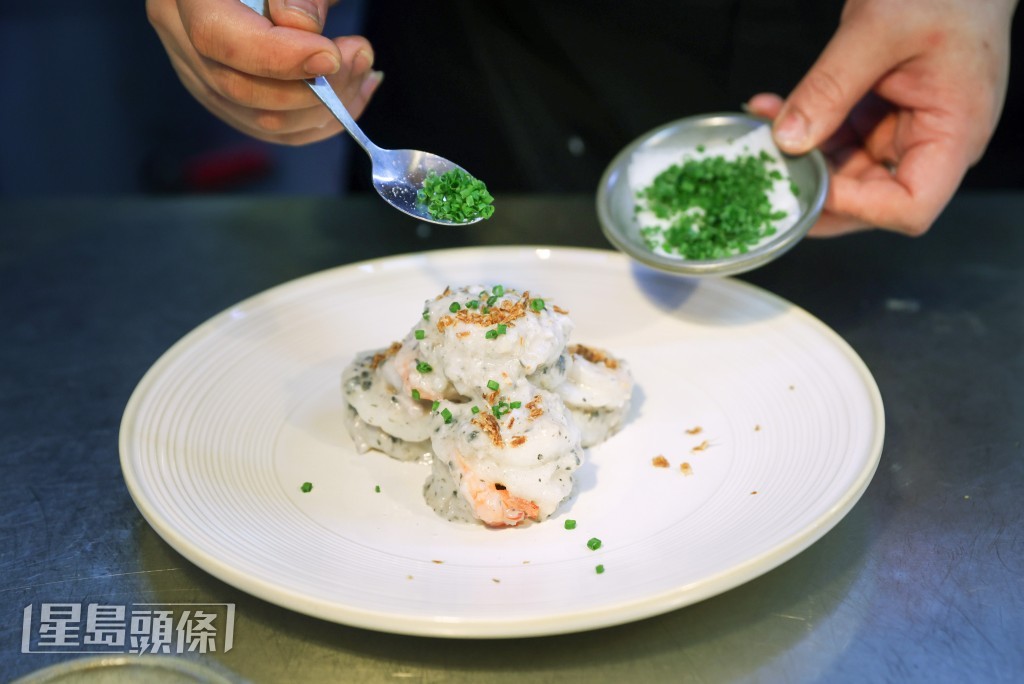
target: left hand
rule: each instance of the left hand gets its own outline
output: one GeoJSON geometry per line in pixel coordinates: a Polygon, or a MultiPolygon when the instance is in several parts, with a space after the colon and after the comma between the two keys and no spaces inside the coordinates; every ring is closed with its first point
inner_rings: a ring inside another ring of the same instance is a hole
{"type": "Polygon", "coordinates": [[[768,92],[754,96],[747,105],[753,113],[773,119],[775,141],[784,152],[798,155],[820,146],[832,166],[830,190],[822,216],[811,231],[811,235],[830,236],[876,227],[916,236],[926,232],[953,196],[968,168],[981,158],[998,121],[1007,88],[1009,64],[1009,30],[1016,0],[912,0],[896,3],[886,0],[847,0],[838,30],[814,65],[786,100],[768,92]]]}

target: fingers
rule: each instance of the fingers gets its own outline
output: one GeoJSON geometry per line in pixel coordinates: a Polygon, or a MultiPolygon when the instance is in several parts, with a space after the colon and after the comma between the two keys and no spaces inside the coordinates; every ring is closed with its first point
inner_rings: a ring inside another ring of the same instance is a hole
{"type": "Polygon", "coordinates": [[[176,56],[172,56],[172,62],[183,83],[192,95],[217,117],[246,134],[264,141],[290,145],[301,145],[325,139],[341,132],[341,126],[315,98],[309,107],[277,112],[257,109],[235,103],[221,96],[204,82],[176,56]]]}
{"type": "Polygon", "coordinates": [[[273,24],[317,33],[321,33],[327,14],[328,1],[324,0],[269,0],[268,6],[273,24]]]}
{"type": "Polygon", "coordinates": [[[781,109],[785,100],[775,93],[760,93],[753,96],[744,104],[744,108],[750,113],[756,116],[772,120],[776,118],[781,109]]]}
{"type": "Polygon", "coordinates": [[[842,23],[820,57],[788,97],[778,113],[774,126],[774,134],[777,145],[785,152],[792,154],[802,154],[818,146],[837,130],[857,103],[888,70],[896,65],[898,58],[883,46],[893,43],[878,40],[879,33],[887,29],[866,17],[858,17],[858,21],[842,23]]]}
{"type": "Polygon", "coordinates": [[[327,77],[332,86],[344,103],[349,112],[354,118],[358,118],[383,80],[383,73],[372,69],[374,56],[368,42],[357,35],[335,39],[343,58],[343,69],[337,74],[327,77]]]}
{"type": "Polygon", "coordinates": [[[326,78],[343,103],[353,118],[358,119],[383,80],[383,73],[372,69],[373,55],[368,43],[362,37],[351,36],[335,39],[343,56],[345,66],[339,73],[326,78]]]}
{"type": "Polygon", "coordinates": [[[810,231],[811,236],[826,237],[867,229],[881,228],[916,237],[922,235],[928,230],[945,207],[962,179],[965,166],[943,162],[944,153],[934,154],[927,150],[910,152],[896,169],[891,169],[888,165],[863,159],[862,155],[853,155],[845,166],[831,176],[829,191],[821,218],[810,231]]]}
{"type": "Polygon", "coordinates": [[[302,144],[328,138],[343,129],[301,79],[324,72],[354,117],[360,115],[380,82],[380,75],[372,70],[374,56],[370,43],[358,35],[329,39],[309,29],[321,30],[311,13],[326,17],[327,0],[310,0],[317,3],[312,9],[279,0],[277,9],[292,26],[276,26],[237,0],[147,0],[147,13],[184,85],[200,103],[228,124],[258,139],[285,144],[302,144]],[[320,62],[328,54],[326,67],[320,62]]]}
{"type": "MultiPolygon", "coordinates": [[[[310,90],[301,82],[253,76],[216,62],[208,61],[203,64],[208,81],[219,95],[234,103],[258,109],[283,111],[311,106],[318,102],[310,90]]],[[[356,92],[372,72],[373,52],[366,40],[360,37],[343,37],[335,40],[341,60],[342,65],[338,72],[328,77],[342,99],[347,102],[346,93],[356,92]]]]}
{"type": "Polygon", "coordinates": [[[838,215],[826,211],[822,213],[818,220],[808,233],[809,236],[820,238],[838,237],[844,235],[869,229],[872,227],[856,218],[838,215]]]}
{"type": "MultiPolygon", "coordinates": [[[[286,26],[276,26],[241,3],[233,0],[179,0],[178,4],[182,26],[189,41],[201,57],[245,73],[263,77],[292,80],[336,73],[341,67],[341,56],[334,42],[318,33],[286,26]]],[[[294,19],[295,12],[290,12],[287,17],[294,19]]]]}
{"type": "Polygon", "coordinates": [[[942,211],[960,183],[967,167],[963,160],[963,155],[956,145],[943,141],[930,141],[915,146],[907,150],[897,166],[878,161],[864,150],[851,152],[844,163],[832,174],[824,214],[809,234],[817,236],[830,236],[870,228],[882,228],[913,236],[923,235],[942,211]]]}
{"type": "MultiPolygon", "coordinates": [[[[932,137],[920,140],[905,149],[894,142],[909,136],[900,136],[900,127],[909,125],[887,103],[869,95],[852,107],[848,121],[842,122],[830,137],[817,145],[826,155],[831,166],[829,194],[822,215],[810,232],[812,236],[827,237],[878,227],[912,235],[921,235],[929,228],[959,184],[966,165],[956,140],[932,137]]],[[[768,118],[779,116],[785,103],[778,96],[770,93],[762,93],[752,97],[746,106],[752,113],[768,118]]]]}
{"type": "MultiPolygon", "coordinates": [[[[240,101],[227,97],[200,78],[176,55],[172,55],[172,63],[188,90],[211,111],[221,119],[249,135],[262,140],[292,145],[304,144],[325,139],[339,133],[343,129],[330,112],[303,84],[268,80],[264,83],[258,82],[253,91],[253,97],[240,101]],[[263,99],[269,92],[280,101],[268,102],[263,99]],[[302,98],[295,97],[292,88],[297,88],[302,98]],[[260,102],[264,106],[254,106],[253,102],[260,102]]],[[[369,71],[364,79],[346,79],[340,74],[329,79],[353,117],[359,118],[382,79],[381,72],[369,71]]]]}
{"type": "Polygon", "coordinates": [[[957,189],[967,168],[960,150],[944,141],[936,141],[919,145],[907,150],[891,178],[882,183],[869,181],[860,186],[852,179],[837,185],[835,210],[844,213],[858,213],[870,223],[914,236],[923,234],[937,218],[957,189]]]}

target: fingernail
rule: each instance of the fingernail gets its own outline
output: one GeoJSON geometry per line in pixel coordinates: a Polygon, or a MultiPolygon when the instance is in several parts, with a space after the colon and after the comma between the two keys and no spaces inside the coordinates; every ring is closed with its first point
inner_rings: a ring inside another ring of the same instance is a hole
{"type": "Polygon", "coordinates": [[[285,5],[286,9],[296,11],[306,15],[319,25],[322,25],[322,20],[319,8],[312,0],[285,0],[285,5]]]}
{"type": "Polygon", "coordinates": [[[776,125],[774,129],[774,136],[779,147],[788,152],[802,152],[808,133],[807,122],[799,112],[791,111],[786,114],[776,125]]]}
{"type": "Polygon", "coordinates": [[[361,76],[369,72],[372,68],[374,60],[374,53],[366,49],[361,49],[356,54],[353,61],[353,74],[357,76],[361,76]]]}
{"type": "Polygon", "coordinates": [[[329,52],[320,52],[308,58],[302,67],[309,75],[329,75],[338,72],[341,65],[339,59],[333,54],[329,52]]]}
{"type": "Polygon", "coordinates": [[[364,99],[368,99],[373,94],[384,78],[384,73],[381,71],[370,71],[364,79],[360,87],[360,94],[364,99]]]}

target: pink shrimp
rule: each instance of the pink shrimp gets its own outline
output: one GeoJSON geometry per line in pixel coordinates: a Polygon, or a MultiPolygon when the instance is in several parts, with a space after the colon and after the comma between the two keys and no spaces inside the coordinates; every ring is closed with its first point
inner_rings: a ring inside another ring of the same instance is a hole
{"type": "Polygon", "coordinates": [[[435,374],[431,371],[423,372],[417,367],[420,362],[416,355],[416,348],[410,344],[401,344],[397,346],[393,345],[381,366],[381,370],[388,383],[408,396],[415,390],[423,400],[438,400],[452,397],[453,392],[446,381],[439,373],[435,374]]]}
{"type": "Polygon", "coordinates": [[[459,487],[476,517],[487,525],[493,527],[514,526],[528,519],[537,520],[539,516],[539,506],[534,502],[514,495],[501,483],[487,481],[476,474],[456,451],[453,459],[463,475],[460,479],[459,487]]]}

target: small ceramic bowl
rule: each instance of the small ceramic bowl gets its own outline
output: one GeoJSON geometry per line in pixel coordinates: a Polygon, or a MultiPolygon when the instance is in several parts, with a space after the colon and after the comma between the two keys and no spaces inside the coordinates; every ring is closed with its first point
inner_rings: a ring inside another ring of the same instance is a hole
{"type": "Polygon", "coordinates": [[[798,157],[782,156],[790,179],[798,189],[799,219],[792,225],[763,240],[747,252],[713,260],[693,260],[652,251],[642,238],[635,210],[636,203],[635,190],[630,186],[629,169],[635,155],[652,151],[669,152],[678,149],[682,153],[702,145],[710,148],[715,145],[728,143],[760,127],[770,125],[765,120],[741,113],[716,113],[689,117],[666,124],[640,136],[618,154],[604,173],[597,191],[597,213],[604,234],[614,246],[639,262],[656,269],[685,276],[730,275],[752,270],[780,256],[805,236],[820,214],[828,191],[828,171],[823,155],[817,150],[798,157]]]}

